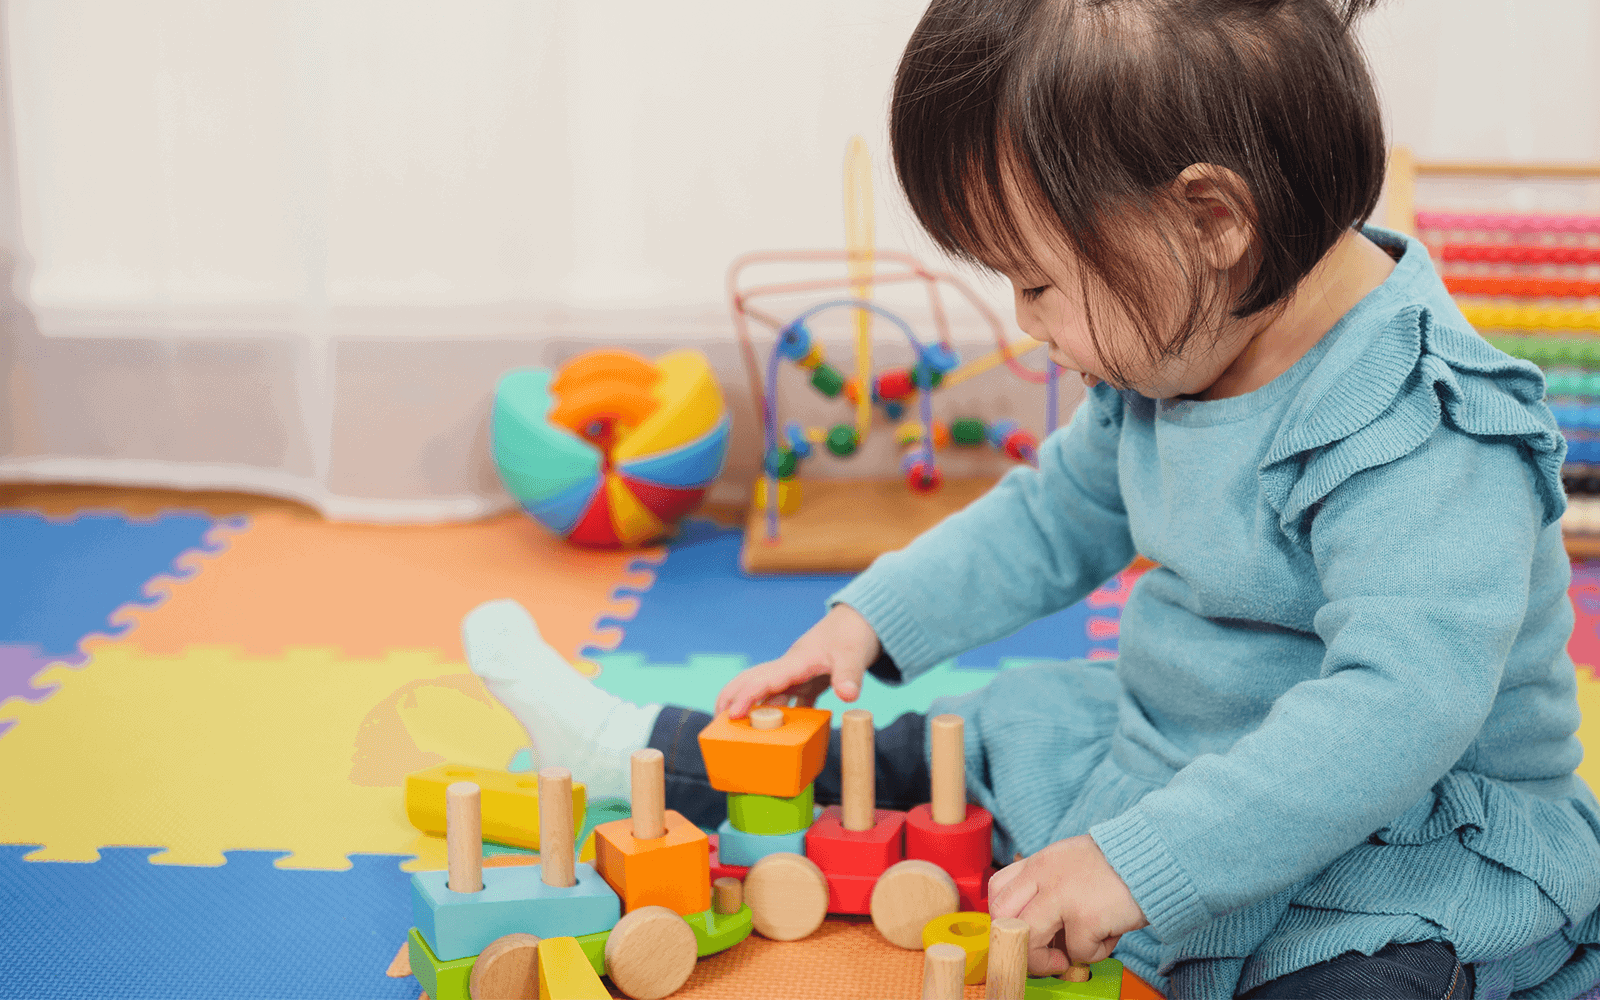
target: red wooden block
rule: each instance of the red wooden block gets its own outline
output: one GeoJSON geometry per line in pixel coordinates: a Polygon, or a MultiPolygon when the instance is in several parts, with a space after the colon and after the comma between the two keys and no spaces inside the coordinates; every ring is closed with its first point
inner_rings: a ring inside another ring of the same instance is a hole
{"type": "Polygon", "coordinates": [[[958,889],[961,912],[988,912],[988,881],[998,869],[991,867],[982,874],[955,876],[954,880],[958,889]]]}
{"type": "Polygon", "coordinates": [[[992,864],[992,816],[984,809],[968,802],[965,820],[959,823],[943,825],[933,822],[930,804],[919,805],[905,814],[905,858],[910,859],[924,859],[937,864],[953,877],[980,874],[989,870],[992,864]]]}
{"type": "Polygon", "coordinates": [[[905,813],[888,810],[875,810],[875,826],[867,831],[848,831],[842,827],[842,811],[840,806],[828,806],[808,830],[806,837],[806,855],[827,874],[876,876],[904,858],[905,813]]]}
{"type": "Polygon", "coordinates": [[[879,875],[848,875],[824,872],[829,889],[828,913],[833,914],[866,915],[871,913],[870,903],[873,889],[878,879],[879,875]]]}
{"type": "Polygon", "coordinates": [[[714,882],[717,878],[726,877],[733,877],[742,881],[749,871],[748,867],[742,866],[721,864],[718,855],[718,835],[708,833],[709,847],[710,879],[714,882]]]}

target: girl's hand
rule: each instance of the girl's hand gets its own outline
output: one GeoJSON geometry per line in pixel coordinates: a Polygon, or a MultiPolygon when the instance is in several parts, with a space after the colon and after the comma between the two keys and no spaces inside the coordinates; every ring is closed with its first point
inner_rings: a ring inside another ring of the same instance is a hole
{"type": "Polygon", "coordinates": [[[1115,872],[1091,837],[1084,835],[1057,842],[997,872],[989,882],[989,909],[992,918],[1019,917],[1030,925],[1029,974],[1034,976],[1057,975],[1065,971],[1069,962],[1094,963],[1110,956],[1121,935],[1149,924],[1125,883],[1115,872]],[[1064,932],[1066,954],[1051,945],[1059,932],[1064,932]]]}
{"type": "Polygon", "coordinates": [[[809,708],[830,683],[841,701],[852,702],[859,696],[863,674],[880,652],[879,638],[863,616],[845,604],[836,604],[822,620],[805,633],[780,658],[748,668],[728,683],[720,693],[715,706],[717,715],[726,712],[730,718],[744,717],[753,706],[764,704],[786,705],[791,701],[809,708]]]}

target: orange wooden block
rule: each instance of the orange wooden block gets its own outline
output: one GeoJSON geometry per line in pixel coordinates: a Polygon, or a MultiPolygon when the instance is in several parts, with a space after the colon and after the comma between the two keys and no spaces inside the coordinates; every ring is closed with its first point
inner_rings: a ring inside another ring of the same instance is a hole
{"type": "Polygon", "coordinates": [[[649,840],[638,840],[633,835],[632,818],[608,822],[595,828],[595,867],[620,898],[624,913],[649,905],[663,906],[685,916],[707,910],[711,904],[709,842],[707,834],[674,810],[665,810],[666,835],[649,840]]]}
{"type": "Polygon", "coordinates": [[[752,727],[748,718],[733,720],[719,714],[698,736],[710,784],[719,791],[791,798],[797,796],[820,775],[826,758],[831,711],[817,709],[784,707],[782,726],[761,731],[752,727]]]}

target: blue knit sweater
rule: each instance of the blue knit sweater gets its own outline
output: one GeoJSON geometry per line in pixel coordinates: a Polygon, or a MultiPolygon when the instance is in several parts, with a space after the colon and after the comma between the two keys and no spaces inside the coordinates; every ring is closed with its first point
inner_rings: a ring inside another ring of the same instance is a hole
{"type": "Polygon", "coordinates": [[[1372,227],[1366,234],[1400,256],[1396,270],[1278,379],[1244,396],[1211,401],[1150,400],[1101,385],[1040,451],[1039,469],[1014,469],[987,495],[899,552],[886,555],[834,597],[864,614],[904,678],[1077,601],[1141,553],[1160,564],[1138,580],[1123,612],[1118,660],[1053,662],[1001,672],[985,689],[933,706],[965,716],[970,794],[995,815],[997,858],[1089,832],[1141,905],[1151,926],[1124,938],[1116,953],[1130,968],[1178,996],[1221,999],[1349,950],[1374,951],[1388,943],[1444,939],[1478,969],[1478,997],[1571,997],[1600,978],[1600,805],[1573,771],[1580,758],[1574,668],[1564,649],[1574,623],[1561,533],[1563,440],[1544,401],[1540,371],[1494,350],[1465,323],[1418,242],[1372,227]]]}

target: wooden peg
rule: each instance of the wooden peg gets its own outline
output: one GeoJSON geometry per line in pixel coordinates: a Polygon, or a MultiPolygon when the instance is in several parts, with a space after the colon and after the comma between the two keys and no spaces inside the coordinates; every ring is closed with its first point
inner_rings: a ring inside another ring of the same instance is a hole
{"type": "Polygon", "coordinates": [[[631,775],[632,836],[637,840],[652,840],[665,836],[664,773],[664,755],[659,749],[640,749],[630,755],[631,775]]]}
{"type": "Polygon", "coordinates": [[[573,815],[572,806],[572,775],[566,768],[548,767],[539,771],[540,855],[541,881],[550,887],[567,888],[576,885],[575,871],[573,815]]]}
{"type": "Polygon", "coordinates": [[[448,889],[455,892],[470,893],[482,891],[482,825],[481,792],[477,784],[470,782],[455,782],[446,788],[447,820],[446,834],[447,842],[448,889]]]}
{"type": "MultiPolygon", "coordinates": [[[[1091,979],[1091,969],[1087,963],[1074,963],[1069,960],[1068,968],[1058,976],[1059,980],[1076,983],[1087,982],[1091,979]]],[[[1064,929],[1058,930],[1050,944],[1051,948],[1061,951],[1064,956],[1069,954],[1066,943],[1065,933],[1064,929]]]]}
{"type": "Polygon", "coordinates": [[[525,933],[513,933],[501,937],[489,944],[474,961],[469,978],[469,994],[472,1000],[521,1000],[538,997],[538,947],[540,940],[537,936],[525,933]]]}
{"type": "Polygon", "coordinates": [[[739,879],[729,876],[716,878],[712,884],[713,892],[713,907],[716,914],[723,915],[731,915],[739,912],[743,905],[743,885],[739,879]]]}
{"type": "Polygon", "coordinates": [[[958,945],[948,943],[936,943],[925,949],[922,1000],[960,1000],[964,995],[964,982],[966,954],[958,945]]]}
{"type": "Polygon", "coordinates": [[[843,712],[841,732],[842,824],[845,830],[858,832],[872,830],[875,825],[875,732],[871,713],[860,708],[843,712]]]}
{"type": "Polygon", "coordinates": [[[677,991],[688,979],[697,962],[697,942],[693,931],[683,917],[667,907],[652,905],[633,910],[621,918],[607,937],[604,947],[606,973],[621,992],[634,1000],[659,1000],[677,991]]]}
{"type": "Polygon", "coordinates": [[[1017,918],[999,918],[991,921],[990,941],[985,992],[986,1000],[1023,1000],[1026,982],[1030,928],[1026,922],[1017,918]]]}
{"type": "Polygon", "coordinates": [[[749,714],[750,728],[757,730],[772,730],[780,728],[784,723],[784,715],[782,709],[774,706],[764,706],[753,709],[749,714]]]}
{"type": "Polygon", "coordinates": [[[967,802],[965,776],[964,721],[960,715],[944,714],[931,719],[931,770],[932,792],[931,810],[934,823],[948,825],[965,821],[967,802]]]}

